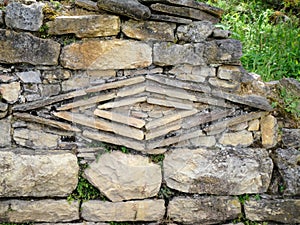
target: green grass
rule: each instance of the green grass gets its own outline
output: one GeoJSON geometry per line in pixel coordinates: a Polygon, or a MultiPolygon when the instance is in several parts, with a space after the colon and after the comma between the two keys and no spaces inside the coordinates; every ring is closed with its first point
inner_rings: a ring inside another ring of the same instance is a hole
{"type": "MultiPolygon", "coordinates": [[[[221,8],[225,11],[219,26],[233,31],[231,38],[237,39],[241,41],[243,45],[243,56],[241,60],[244,67],[247,71],[259,74],[264,81],[278,80],[284,77],[291,77],[300,81],[300,31],[299,20],[293,11],[287,11],[287,8],[292,1],[286,1],[280,5],[269,4],[262,0],[209,0],[204,2],[221,8]],[[280,10],[281,5],[281,12],[275,10],[280,10]]],[[[299,0],[294,0],[294,8],[300,7],[299,0]]]]}

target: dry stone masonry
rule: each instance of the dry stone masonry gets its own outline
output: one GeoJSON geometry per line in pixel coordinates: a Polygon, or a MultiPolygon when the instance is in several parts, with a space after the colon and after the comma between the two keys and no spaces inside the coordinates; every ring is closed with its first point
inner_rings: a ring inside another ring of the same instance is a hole
{"type": "Polygon", "coordinates": [[[0,223],[22,223],[70,225],[145,224],[153,225],[210,224],[264,224],[300,224],[300,218],[300,163],[300,128],[283,127],[267,98],[274,85],[262,82],[259,77],[244,70],[241,64],[242,47],[240,42],[230,38],[230,31],[223,30],[214,25],[221,21],[222,10],[194,0],[97,0],[76,0],[72,2],[41,1],[16,1],[0,2],[0,223]]]}

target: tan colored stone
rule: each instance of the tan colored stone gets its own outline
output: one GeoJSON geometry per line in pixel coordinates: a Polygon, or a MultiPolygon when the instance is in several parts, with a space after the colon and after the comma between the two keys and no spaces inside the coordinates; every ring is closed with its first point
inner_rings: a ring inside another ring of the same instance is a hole
{"type": "Polygon", "coordinates": [[[270,115],[267,116],[263,117],[262,116],[260,125],[261,125],[262,143],[264,147],[269,148],[274,147],[277,143],[277,136],[278,132],[277,127],[277,120],[274,116],[270,115]]]}
{"type": "Polygon", "coordinates": [[[97,5],[97,2],[96,2],[89,0],[75,0],[75,5],[86,9],[88,10],[95,11],[99,11],[99,9],[97,5]]]}
{"type": "Polygon", "coordinates": [[[150,162],[149,158],[137,155],[125,154],[119,151],[113,151],[113,152],[104,154],[99,157],[97,161],[93,162],[85,171],[85,175],[88,180],[111,200],[115,202],[134,199],[143,199],[156,196],[160,188],[162,180],[162,174],[160,166],[150,162]]]}
{"type": "Polygon", "coordinates": [[[239,66],[235,66],[223,65],[218,68],[217,77],[224,80],[239,80],[241,76],[241,68],[239,66]]]}
{"type": "Polygon", "coordinates": [[[147,98],[147,103],[167,107],[171,107],[177,109],[188,110],[192,110],[193,108],[193,103],[189,101],[185,100],[175,99],[177,98],[166,97],[162,95],[150,95],[152,96],[147,98]]]}
{"type": "Polygon", "coordinates": [[[147,140],[153,139],[157,137],[163,136],[169,133],[169,132],[179,130],[181,127],[181,121],[176,121],[176,122],[168,124],[165,124],[158,128],[156,128],[153,130],[146,131],[145,138],[147,140]]]}
{"type": "Polygon", "coordinates": [[[9,200],[0,202],[0,214],[1,222],[25,223],[30,221],[31,222],[51,222],[52,224],[56,222],[65,222],[77,220],[79,219],[79,202],[75,201],[73,202],[69,202],[66,200],[34,200],[30,201],[20,200],[9,200]]]}
{"type": "Polygon", "coordinates": [[[231,126],[228,128],[230,131],[240,131],[247,130],[248,126],[248,122],[246,120],[245,122],[231,126]]]}
{"type": "Polygon", "coordinates": [[[83,88],[86,87],[90,86],[90,78],[85,74],[77,76],[72,76],[67,80],[62,81],[61,84],[62,90],[63,92],[67,92],[73,90],[78,90],[83,88]]]}
{"type": "Polygon", "coordinates": [[[202,136],[194,138],[193,138],[187,141],[184,141],[177,144],[177,146],[182,147],[192,147],[190,146],[197,147],[214,147],[216,144],[216,138],[213,136],[202,136]]]}
{"type": "Polygon", "coordinates": [[[241,146],[245,147],[250,146],[253,142],[254,141],[252,133],[248,131],[244,130],[243,131],[228,133],[224,133],[219,140],[219,143],[226,146],[241,146]]]}
{"type": "Polygon", "coordinates": [[[137,103],[144,102],[148,99],[147,98],[146,96],[141,96],[143,97],[136,97],[122,98],[121,100],[117,99],[115,101],[106,103],[98,106],[98,109],[105,109],[116,108],[124,106],[132,105],[137,103]]]}
{"type": "Polygon", "coordinates": [[[58,35],[74,33],[78,38],[90,37],[113,36],[118,34],[120,30],[120,20],[118,16],[110,15],[106,15],[96,15],[74,16],[60,16],[56,17],[54,21],[51,21],[47,23],[49,27],[48,33],[52,35],[58,35]]]}
{"type": "Polygon", "coordinates": [[[127,86],[124,87],[119,89],[117,92],[117,97],[124,97],[128,96],[135,95],[145,92],[146,88],[145,84],[144,83],[140,84],[127,86]]]}
{"type": "Polygon", "coordinates": [[[76,156],[72,154],[59,151],[48,153],[26,151],[26,149],[16,149],[16,153],[8,150],[0,151],[0,160],[1,164],[0,169],[1,175],[0,179],[1,183],[6,185],[0,187],[0,197],[20,197],[31,196],[38,197],[61,196],[66,196],[72,192],[76,188],[78,180],[78,171],[79,169],[76,156]]]}
{"type": "Polygon", "coordinates": [[[75,43],[64,47],[60,59],[61,63],[64,67],[72,69],[87,69],[91,70],[96,69],[102,70],[117,69],[130,69],[146,67],[152,64],[152,50],[150,46],[144,43],[139,42],[135,41],[123,40],[109,40],[105,41],[99,40],[90,40],[80,43],[75,43]]]}
{"type": "Polygon", "coordinates": [[[254,119],[256,120],[249,121],[248,124],[248,131],[258,131],[260,127],[260,123],[259,119],[254,119]]]}
{"type": "Polygon", "coordinates": [[[164,200],[142,200],[144,201],[139,201],[117,202],[115,203],[99,201],[90,201],[82,203],[82,216],[85,220],[101,222],[102,221],[158,221],[163,219],[165,213],[164,200]]]}
{"type": "Polygon", "coordinates": [[[10,117],[6,119],[1,119],[0,122],[0,147],[7,147],[11,145],[11,121],[10,117]]]}
{"type": "Polygon", "coordinates": [[[209,81],[209,83],[213,86],[217,88],[231,89],[235,89],[239,87],[239,83],[237,82],[224,80],[216,78],[210,78],[209,81]]]}
{"type": "Polygon", "coordinates": [[[20,84],[19,82],[11,82],[13,83],[4,84],[0,84],[0,94],[4,100],[5,100],[10,103],[14,103],[18,100],[21,89],[20,84]]]}

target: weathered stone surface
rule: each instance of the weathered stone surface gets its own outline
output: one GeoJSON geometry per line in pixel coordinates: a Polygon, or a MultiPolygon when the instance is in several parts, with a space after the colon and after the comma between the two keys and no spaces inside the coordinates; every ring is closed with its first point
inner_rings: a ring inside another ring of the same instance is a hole
{"type": "Polygon", "coordinates": [[[185,80],[197,82],[205,82],[207,77],[214,76],[216,75],[216,68],[212,67],[202,66],[192,66],[187,64],[184,64],[180,65],[176,65],[168,72],[177,76],[175,77],[182,80],[185,80]]]}
{"type": "Polygon", "coordinates": [[[222,195],[238,195],[246,193],[261,193],[266,191],[269,185],[272,173],[273,166],[272,161],[268,156],[267,150],[259,149],[233,149],[215,150],[197,149],[193,150],[183,149],[176,149],[176,150],[166,153],[164,164],[164,178],[169,187],[184,192],[204,194],[202,193],[222,195]]]}
{"type": "Polygon", "coordinates": [[[180,24],[189,24],[193,22],[191,19],[189,19],[178,17],[168,15],[154,14],[152,13],[151,17],[150,18],[151,20],[167,22],[175,23],[180,24]]]}
{"type": "Polygon", "coordinates": [[[227,146],[234,146],[234,147],[238,146],[242,147],[246,147],[250,146],[253,142],[254,140],[251,132],[244,130],[242,131],[230,133],[224,133],[219,140],[220,144],[227,146]]]}
{"type": "Polygon", "coordinates": [[[269,148],[274,147],[277,143],[277,136],[278,132],[277,128],[277,120],[274,116],[270,115],[264,117],[262,117],[260,123],[261,127],[262,141],[262,145],[267,148],[269,148]]]}
{"type": "Polygon", "coordinates": [[[57,95],[61,92],[61,86],[58,84],[48,84],[46,85],[39,85],[39,89],[42,97],[49,97],[57,95]]]}
{"type": "Polygon", "coordinates": [[[42,75],[43,79],[43,83],[46,84],[53,84],[58,83],[71,77],[71,72],[67,70],[57,69],[56,70],[44,71],[42,75]]]}
{"type": "Polygon", "coordinates": [[[57,35],[74,33],[78,38],[90,37],[113,36],[118,34],[120,30],[120,20],[118,16],[110,15],[87,15],[83,16],[62,16],[56,17],[54,21],[51,21],[46,24],[49,26],[48,34],[57,35]]]}
{"type": "Polygon", "coordinates": [[[4,100],[5,100],[9,103],[14,103],[18,100],[21,89],[20,84],[19,82],[11,82],[13,83],[4,84],[0,84],[0,94],[4,100]]]}
{"type": "Polygon", "coordinates": [[[7,119],[1,119],[0,122],[0,147],[7,147],[11,145],[11,122],[10,118],[5,118],[7,119]]]}
{"type": "Polygon", "coordinates": [[[4,23],[3,18],[3,12],[4,11],[0,10],[0,25],[2,25],[4,23]]]}
{"type": "Polygon", "coordinates": [[[217,77],[224,80],[230,80],[239,81],[241,77],[241,68],[239,66],[235,66],[223,65],[218,68],[217,77]]]}
{"type": "Polygon", "coordinates": [[[185,147],[214,147],[216,144],[216,138],[213,136],[202,136],[194,138],[193,138],[187,141],[182,142],[178,143],[178,145],[176,146],[185,147]]]}
{"type": "Polygon", "coordinates": [[[203,56],[204,47],[204,43],[190,44],[181,45],[170,43],[163,42],[161,43],[157,43],[154,45],[153,52],[153,60],[154,64],[161,66],[175,65],[180,64],[201,65],[205,65],[205,60],[203,56]]]}
{"type": "Polygon", "coordinates": [[[209,79],[209,84],[210,84],[215,87],[217,88],[230,89],[237,89],[239,87],[239,83],[235,81],[232,81],[224,80],[216,78],[215,79],[214,77],[209,79]]]}
{"type": "Polygon", "coordinates": [[[80,43],[75,43],[67,46],[63,49],[60,60],[63,66],[67,68],[74,69],[98,69],[102,70],[111,69],[131,69],[135,68],[146,67],[152,64],[152,50],[150,46],[146,44],[135,41],[121,40],[114,40],[102,41],[93,40],[80,43]]]}
{"type": "Polygon", "coordinates": [[[153,10],[158,12],[165,13],[178,16],[181,17],[193,19],[203,21],[201,20],[206,20],[211,22],[214,23],[218,23],[219,21],[219,19],[203,11],[197,9],[186,7],[182,7],[169,5],[158,3],[154,4],[153,4],[149,7],[153,10]]]}
{"type": "Polygon", "coordinates": [[[12,222],[16,223],[33,222],[52,222],[52,224],[56,222],[65,222],[77,220],[79,219],[79,202],[69,202],[66,200],[35,200],[30,201],[18,200],[10,200],[6,201],[0,201],[0,216],[1,222],[12,222]]]}
{"type": "Polygon", "coordinates": [[[26,33],[19,33],[12,31],[0,29],[0,63],[27,63],[35,65],[55,65],[58,63],[58,59],[60,52],[60,44],[52,40],[48,39],[46,40],[38,38],[30,34],[26,33]],[[26,51],[23,50],[26,49],[26,51]]]}
{"type": "Polygon", "coordinates": [[[97,201],[90,201],[82,203],[82,216],[84,220],[97,222],[106,221],[157,221],[163,219],[165,212],[164,200],[145,200],[141,201],[137,201],[117,202],[113,203],[109,202],[97,201]]]}
{"type": "Polygon", "coordinates": [[[136,0],[128,0],[124,1],[114,0],[98,0],[98,4],[97,4],[99,8],[110,12],[129,17],[138,20],[143,20],[148,19],[151,15],[150,9],[136,0]]]}
{"type": "Polygon", "coordinates": [[[29,84],[38,83],[42,83],[41,79],[41,75],[40,71],[29,71],[27,72],[20,72],[15,74],[20,78],[20,80],[24,83],[31,83],[29,84]]]}
{"type": "Polygon", "coordinates": [[[253,221],[272,221],[287,224],[291,224],[300,223],[300,213],[299,215],[300,207],[300,199],[278,199],[270,200],[264,199],[257,201],[253,199],[245,202],[245,210],[246,218],[253,221]]]}
{"type": "Polygon", "coordinates": [[[38,31],[41,26],[42,26],[43,20],[43,8],[44,4],[40,3],[40,2],[29,5],[25,5],[18,2],[11,2],[6,8],[6,12],[5,21],[7,26],[11,28],[18,29],[33,31],[38,31]]]}
{"type": "Polygon", "coordinates": [[[214,27],[212,23],[208,21],[197,21],[199,22],[194,22],[188,25],[182,25],[177,28],[176,37],[177,35],[178,40],[188,42],[200,42],[204,41],[212,34],[214,27]]]}
{"type": "Polygon", "coordinates": [[[281,175],[283,179],[284,183],[284,189],[283,194],[286,195],[300,195],[300,182],[299,184],[300,176],[300,151],[296,149],[292,148],[287,148],[289,149],[276,149],[271,156],[281,175]]]}
{"type": "Polygon", "coordinates": [[[204,53],[205,58],[207,63],[210,64],[214,64],[223,63],[233,65],[240,65],[240,59],[242,55],[242,46],[240,42],[240,41],[232,39],[226,39],[222,40],[216,40],[208,42],[206,42],[204,53]]]}
{"type": "Polygon", "coordinates": [[[131,20],[124,22],[122,25],[122,32],[127,36],[135,39],[149,41],[147,40],[152,40],[169,41],[173,42],[175,38],[174,35],[174,31],[176,27],[176,24],[167,23],[163,22],[147,21],[140,21],[131,20]]]}
{"type": "Polygon", "coordinates": [[[155,196],[158,192],[161,184],[162,178],[160,166],[149,162],[149,158],[136,155],[125,154],[116,151],[114,152],[105,154],[99,157],[98,161],[91,164],[89,168],[85,170],[85,174],[88,180],[93,184],[111,200],[115,202],[118,201],[134,199],[141,199],[155,196]]]}
{"type": "Polygon", "coordinates": [[[248,131],[258,131],[260,128],[260,121],[257,119],[253,120],[248,122],[248,131]]]}
{"type": "Polygon", "coordinates": [[[75,0],[75,4],[80,7],[84,8],[88,10],[95,11],[99,11],[99,9],[97,5],[97,2],[96,2],[89,0],[75,0]]]}
{"type": "Polygon", "coordinates": [[[283,128],[282,131],[282,139],[284,146],[289,147],[296,148],[300,148],[300,129],[289,129],[283,128]]]}
{"type": "Polygon", "coordinates": [[[8,107],[8,104],[6,103],[0,102],[0,112],[4,112],[7,111],[8,107]]]}
{"type": "Polygon", "coordinates": [[[299,81],[295,80],[297,79],[291,78],[282,78],[284,79],[280,80],[280,84],[284,87],[286,88],[295,95],[299,97],[300,97],[300,85],[299,81]]]}
{"type": "Polygon", "coordinates": [[[226,30],[218,29],[219,28],[215,29],[214,28],[213,34],[212,34],[214,38],[225,38],[223,39],[229,38],[232,33],[230,31],[226,30]]]}
{"type": "Polygon", "coordinates": [[[68,91],[82,89],[82,88],[90,86],[90,78],[85,74],[81,74],[77,76],[76,75],[72,76],[67,80],[62,81],[61,83],[62,91],[66,92],[68,91]]]}
{"type": "Polygon", "coordinates": [[[0,186],[0,197],[8,197],[31,196],[37,197],[60,196],[66,196],[74,190],[77,184],[78,178],[78,172],[79,168],[77,164],[77,160],[76,156],[70,153],[59,152],[46,154],[41,152],[37,153],[27,151],[24,149],[18,149],[14,152],[6,150],[4,151],[0,151],[0,158],[1,164],[0,168],[1,174],[0,180],[2,184],[6,184],[0,186]]]}
{"type": "Polygon", "coordinates": [[[175,222],[180,222],[184,224],[215,224],[237,218],[241,212],[241,206],[238,199],[233,197],[216,197],[213,196],[209,197],[199,197],[195,198],[183,197],[176,197],[171,200],[168,206],[168,218],[175,222]]]}

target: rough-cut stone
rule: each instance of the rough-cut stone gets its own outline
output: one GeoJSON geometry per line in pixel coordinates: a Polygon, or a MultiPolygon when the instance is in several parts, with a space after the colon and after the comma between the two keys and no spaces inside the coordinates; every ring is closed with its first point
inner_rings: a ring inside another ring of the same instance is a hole
{"type": "Polygon", "coordinates": [[[4,11],[0,10],[0,25],[2,25],[4,23],[3,18],[3,12],[4,11]]]}
{"type": "Polygon", "coordinates": [[[97,2],[96,2],[89,0],[75,0],[75,5],[79,6],[80,7],[84,8],[91,11],[99,11],[99,9],[97,5],[97,2]]]}
{"type": "Polygon", "coordinates": [[[161,43],[157,43],[154,45],[153,52],[153,60],[154,64],[161,66],[165,66],[181,64],[199,65],[203,65],[205,64],[205,60],[203,56],[204,45],[203,43],[191,44],[180,45],[171,43],[163,42],[161,43]]]}
{"type": "Polygon", "coordinates": [[[120,20],[118,16],[108,15],[85,15],[83,16],[62,16],[56,17],[54,21],[51,21],[47,23],[49,27],[48,33],[52,35],[58,35],[74,33],[78,38],[90,37],[113,36],[118,34],[120,30],[120,20]]]}
{"type": "Polygon", "coordinates": [[[52,84],[61,82],[63,80],[69,79],[71,76],[71,72],[67,70],[57,69],[56,70],[44,71],[42,75],[43,79],[43,83],[46,84],[52,84]]]}
{"type": "Polygon", "coordinates": [[[262,141],[262,145],[267,148],[269,148],[274,147],[277,143],[277,136],[278,132],[277,127],[277,120],[274,116],[270,115],[261,118],[261,124],[260,122],[261,127],[262,141]]]}
{"type": "Polygon", "coordinates": [[[13,138],[16,143],[22,146],[35,149],[43,149],[56,148],[58,144],[59,136],[52,134],[43,132],[43,131],[25,129],[21,128],[23,129],[15,129],[14,131],[13,138]]]}
{"type": "Polygon", "coordinates": [[[216,138],[213,136],[202,136],[194,138],[193,138],[187,141],[182,142],[178,143],[178,145],[176,146],[185,147],[214,147],[216,144],[216,138]]]}
{"type": "Polygon", "coordinates": [[[199,22],[194,22],[188,25],[182,25],[177,28],[177,32],[176,33],[178,40],[188,42],[200,42],[204,41],[212,34],[214,27],[212,23],[208,21],[197,21],[199,22]]]}
{"type": "Polygon", "coordinates": [[[235,146],[245,147],[250,146],[253,142],[254,140],[251,132],[244,130],[242,131],[230,133],[224,133],[219,140],[220,144],[227,146],[232,146],[237,147],[235,146]]]}
{"type": "Polygon", "coordinates": [[[147,19],[151,16],[151,12],[149,8],[135,0],[128,0],[124,1],[114,0],[98,0],[98,4],[97,4],[99,8],[110,12],[129,17],[138,20],[143,20],[147,19]]]}
{"type": "Polygon", "coordinates": [[[39,85],[39,89],[42,97],[47,97],[54,96],[59,94],[61,90],[61,86],[58,84],[49,84],[45,85],[39,85]]]}
{"type": "Polygon", "coordinates": [[[209,79],[209,84],[210,84],[215,87],[217,88],[230,89],[237,89],[239,87],[239,83],[234,81],[232,81],[224,80],[216,78],[215,79],[214,77],[209,79]]]}
{"type": "Polygon", "coordinates": [[[212,150],[200,149],[191,150],[185,149],[177,149],[166,154],[164,162],[164,178],[168,186],[169,187],[183,192],[204,194],[202,193],[222,195],[238,195],[248,193],[264,193],[268,188],[271,178],[273,166],[272,161],[269,157],[267,151],[263,149],[237,149],[212,150]]]}
{"type": "Polygon", "coordinates": [[[215,76],[216,74],[216,68],[212,67],[202,66],[192,66],[187,64],[184,64],[180,65],[175,65],[173,69],[168,72],[177,76],[175,77],[182,80],[185,80],[197,82],[205,82],[206,78],[211,76],[215,76]]]}
{"type": "Polygon", "coordinates": [[[299,215],[300,207],[300,199],[276,199],[272,200],[264,199],[257,201],[253,199],[249,201],[246,201],[244,206],[245,210],[246,218],[253,221],[272,221],[280,223],[289,224],[293,224],[300,223],[300,213],[299,215]]]}
{"type": "Polygon", "coordinates": [[[116,151],[114,152],[105,154],[99,157],[98,161],[91,164],[89,168],[85,170],[85,174],[88,180],[93,184],[112,201],[119,201],[133,199],[141,199],[155,196],[158,192],[161,184],[162,178],[160,166],[149,162],[149,158],[136,155],[125,154],[116,151]]]}
{"type": "Polygon", "coordinates": [[[66,92],[68,91],[82,89],[82,88],[90,86],[90,78],[85,74],[77,76],[73,76],[67,80],[62,81],[61,83],[62,91],[66,92]]]}
{"type": "Polygon", "coordinates": [[[38,31],[41,26],[42,26],[43,22],[43,8],[44,4],[40,3],[40,2],[29,5],[25,5],[18,2],[11,2],[6,8],[6,12],[5,21],[7,26],[11,28],[18,29],[33,31],[38,31]]]}
{"type": "Polygon", "coordinates": [[[179,17],[171,16],[167,15],[153,14],[153,12],[150,18],[152,20],[167,22],[169,22],[181,24],[189,24],[193,22],[191,19],[187,19],[179,17]]]}
{"type": "Polygon", "coordinates": [[[163,22],[147,21],[140,21],[131,20],[124,22],[122,25],[122,32],[127,36],[135,39],[149,41],[147,40],[152,40],[169,41],[173,42],[175,38],[174,35],[174,31],[176,27],[176,24],[167,23],[163,22]]]}
{"type": "Polygon", "coordinates": [[[289,149],[276,149],[271,156],[272,156],[273,160],[279,171],[284,182],[284,189],[283,194],[286,195],[300,195],[300,182],[299,184],[300,176],[300,151],[296,149],[292,148],[287,148],[289,149]]]}
{"type": "Polygon", "coordinates": [[[248,122],[248,131],[258,131],[260,128],[260,121],[257,119],[253,120],[248,122]]]}
{"type": "Polygon", "coordinates": [[[21,89],[20,84],[19,82],[11,82],[13,83],[4,84],[0,84],[0,94],[4,100],[5,100],[9,103],[14,103],[18,100],[21,89]]]}
{"type": "MultiPolygon", "coordinates": [[[[30,201],[20,200],[10,200],[6,201],[0,201],[0,216],[1,222],[25,223],[26,222],[51,222],[51,224],[58,222],[65,222],[77,220],[79,219],[79,202],[75,201],[69,202],[66,200],[34,200],[30,201]]],[[[63,183],[64,181],[60,181],[63,183]]]]}
{"type": "Polygon", "coordinates": [[[38,38],[30,34],[26,33],[19,33],[12,31],[0,29],[0,62],[13,64],[14,63],[27,63],[35,65],[55,65],[58,63],[58,59],[60,52],[60,44],[52,40],[48,39],[46,40],[38,38]],[[23,50],[26,49],[26,51],[23,50]]]}
{"type": "Polygon", "coordinates": [[[238,199],[233,197],[216,197],[213,196],[209,197],[199,197],[195,198],[183,197],[176,197],[171,200],[168,206],[168,218],[175,222],[179,222],[185,224],[215,224],[237,218],[241,212],[241,206],[238,199]]]}
{"type": "Polygon", "coordinates": [[[29,84],[38,83],[42,83],[41,79],[41,75],[40,71],[29,71],[27,72],[20,72],[15,74],[20,78],[20,80],[24,83],[31,83],[29,84]]]}
{"type": "Polygon", "coordinates": [[[146,44],[135,41],[121,40],[113,40],[103,41],[91,40],[80,43],[76,43],[66,46],[63,50],[61,56],[61,62],[64,67],[72,69],[91,69],[89,70],[98,69],[102,70],[111,69],[131,69],[143,67],[146,67],[152,64],[152,50],[150,46],[146,44]]]}
{"type": "Polygon", "coordinates": [[[288,147],[299,148],[300,148],[300,129],[289,129],[283,128],[282,131],[282,139],[284,146],[288,147]]]}
{"type": "Polygon", "coordinates": [[[10,118],[6,118],[8,119],[4,119],[0,120],[0,147],[7,147],[11,145],[11,122],[10,118]]]}
{"type": "Polygon", "coordinates": [[[137,201],[117,202],[113,203],[109,202],[98,201],[90,201],[82,203],[82,216],[84,220],[91,221],[99,222],[106,221],[157,221],[163,219],[165,212],[164,200],[149,200],[137,201]]]}
{"type": "Polygon", "coordinates": [[[77,184],[78,178],[78,172],[79,168],[77,164],[77,160],[76,156],[70,153],[56,152],[46,154],[41,152],[36,152],[36,153],[22,149],[16,149],[16,152],[8,151],[0,151],[0,167],[1,175],[0,180],[2,185],[0,187],[0,197],[9,197],[32,196],[36,197],[61,196],[66,196],[74,190],[77,184]]]}
{"type": "Polygon", "coordinates": [[[233,66],[223,65],[218,68],[217,77],[224,80],[230,80],[239,81],[241,76],[241,68],[237,66],[233,66]]]}
{"type": "Polygon", "coordinates": [[[232,33],[230,31],[226,30],[218,29],[219,28],[215,29],[214,28],[213,34],[212,34],[214,38],[225,38],[223,39],[229,38],[232,33]]]}

